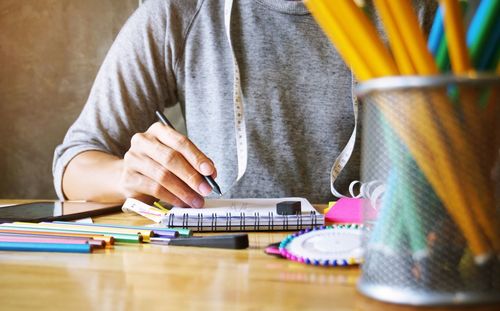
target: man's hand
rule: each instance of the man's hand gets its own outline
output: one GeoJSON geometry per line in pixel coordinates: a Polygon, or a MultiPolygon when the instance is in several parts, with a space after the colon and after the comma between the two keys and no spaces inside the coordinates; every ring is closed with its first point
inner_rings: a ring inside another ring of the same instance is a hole
{"type": "Polygon", "coordinates": [[[204,202],[203,196],[210,194],[212,189],[202,175],[210,175],[215,178],[216,172],[213,162],[205,155],[185,136],[169,127],[156,122],[146,132],[135,134],[131,140],[131,147],[124,156],[123,164],[120,179],[120,188],[125,197],[136,197],[145,195],[152,196],[161,200],[177,206],[188,206],[199,208],[203,206],[204,202]]]}

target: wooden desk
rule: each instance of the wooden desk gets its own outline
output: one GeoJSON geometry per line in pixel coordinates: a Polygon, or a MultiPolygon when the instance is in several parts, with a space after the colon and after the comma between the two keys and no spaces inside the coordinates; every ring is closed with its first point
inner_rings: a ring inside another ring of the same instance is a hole
{"type": "MultiPolygon", "coordinates": [[[[271,243],[279,241],[289,233],[249,233],[251,248],[247,250],[226,250],[141,244],[137,245],[117,245],[114,249],[99,250],[92,254],[0,252],[0,310],[7,310],[174,310],[393,310],[419,310],[423,309],[385,304],[368,299],[357,293],[355,284],[360,274],[359,268],[329,268],[308,266],[277,258],[264,254],[263,248],[271,243]]],[[[95,222],[143,225],[150,222],[139,216],[123,214],[94,218],[95,222]]],[[[495,310],[495,306],[485,306],[479,310],[495,310]]]]}

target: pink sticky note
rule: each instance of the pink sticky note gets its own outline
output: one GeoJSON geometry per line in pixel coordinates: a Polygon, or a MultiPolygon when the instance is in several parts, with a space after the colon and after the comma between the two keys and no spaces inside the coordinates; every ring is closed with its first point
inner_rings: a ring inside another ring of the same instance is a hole
{"type": "Polygon", "coordinates": [[[340,223],[362,223],[362,219],[363,213],[362,209],[363,203],[363,199],[349,198],[340,198],[334,206],[327,212],[325,216],[325,220],[329,222],[340,223]]]}

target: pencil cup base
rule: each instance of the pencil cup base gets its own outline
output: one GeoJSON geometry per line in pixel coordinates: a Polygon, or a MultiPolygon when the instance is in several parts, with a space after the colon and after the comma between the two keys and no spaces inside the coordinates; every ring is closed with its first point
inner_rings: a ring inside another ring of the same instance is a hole
{"type": "Polygon", "coordinates": [[[500,296],[498,291],[484,292],[458,292],[440,293],[425,291],[420,291],[390,287],[390,286],[367,284],[361,281],[358,285],[358,291],[364,295],[370,298],[385,302],[398,304],[420,306],[439,306],[462,305],[491,304],[500,302],[500,296]]]}

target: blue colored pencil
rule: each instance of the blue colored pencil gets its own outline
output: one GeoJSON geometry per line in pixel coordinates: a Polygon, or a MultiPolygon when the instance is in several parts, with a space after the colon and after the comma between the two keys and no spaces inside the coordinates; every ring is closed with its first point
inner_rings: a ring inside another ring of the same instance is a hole
{"type": "Polygon", "coordinates": [[[48,243],[42,243],[20,242],[0,242],[0,250],[5,251],[17,251],[40,252],[54,252],[77,253],[91,253],[92,249],[91,245],[87,244],[70,244],[48,243]]]}
{"type": "Polygon", "coordinates": [[[434,57],[437,54],[439,47],[444,35],[444,27],[442,10],[441,5],[437,10],[435,16],[431,29],[428,40],[428,48],[431,53],[432,53],[434,57]]]}

